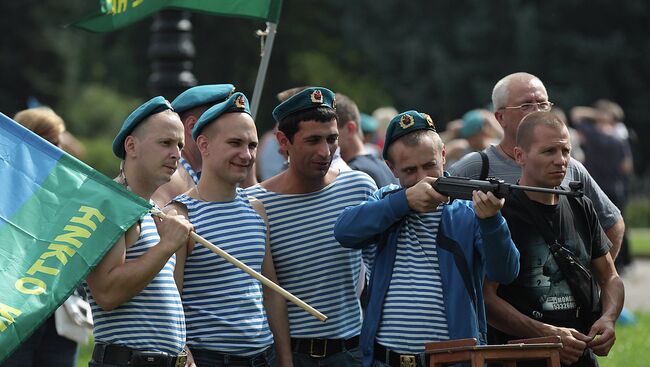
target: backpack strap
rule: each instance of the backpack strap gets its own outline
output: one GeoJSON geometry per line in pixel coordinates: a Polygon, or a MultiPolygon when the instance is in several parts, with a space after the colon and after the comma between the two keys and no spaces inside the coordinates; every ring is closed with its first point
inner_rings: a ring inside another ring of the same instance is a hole
{"type": "Polygon", "coordinates": [[[489,160],[487,154],[483,151],[479,151],[478,153],[480,156],[482,160],[481,173],[480,172],[479,180],[484,180],[488,177],[489,169],[489,160]]]}

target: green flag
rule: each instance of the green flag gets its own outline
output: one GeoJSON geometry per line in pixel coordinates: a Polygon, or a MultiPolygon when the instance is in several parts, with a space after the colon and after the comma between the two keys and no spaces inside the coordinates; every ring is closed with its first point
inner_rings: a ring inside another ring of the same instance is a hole
{"type": "Polygon", "coordinates": [[[100,0],[100,8],[99,12],[72,24],[72,26],[95,32],[110,32],[141,20],[162,9],[180,9],[225,16],[251,18],[278,24],[282,0],[100,0]]]}
{"type": "Polygon", "coordinates": [[[105,176],[60,150],[0,113],[0,205],[0,363],[12,353],[73,291],[125,231],[150,209],[151,205],[140,197],[131,193],[105,176]]]}

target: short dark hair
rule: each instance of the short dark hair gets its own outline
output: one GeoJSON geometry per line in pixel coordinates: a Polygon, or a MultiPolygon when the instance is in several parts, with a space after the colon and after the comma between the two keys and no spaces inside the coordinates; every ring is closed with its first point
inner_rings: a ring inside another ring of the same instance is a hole
{"type": "Polygon", "coordinates": [[[360,113],[357,104],[351,99],[345,95],[340,93],[336,93],[336,112],[338,123],[338,127],[342,127],[343,124],[349,121],[355,121],[360,128],[360,113]]]}
{"type": "Polygon", "coordinates": [[[325,123],[337,118],[335,110],[328,107],[318,107],[299,111],[293,114],[287,116],[278,123],[278,130],[282,132],[288,138],[290,142],[293,142],[293,138],[299,129],[299,123],[303,121],[311,121],[313,120],[325,123]]]}
{"type": "Polygon", "coordinates": [[[547,112],[538,111],[525,116],[520,123],[517,130],[516,139],[516,145],[527,151],[533,141],[534,131],[537,126],[542,125],[558,129],[566,128],[566,126],[559,116],[552,112],[546,111],[547,112]]]}

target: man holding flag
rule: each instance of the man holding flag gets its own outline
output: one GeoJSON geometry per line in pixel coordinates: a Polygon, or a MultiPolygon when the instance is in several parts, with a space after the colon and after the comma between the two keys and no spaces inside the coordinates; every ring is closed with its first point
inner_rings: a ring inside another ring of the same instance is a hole
{"type": "MultiPolygon", "coordinates": [[[[187,326],[187,343],[198,367],[213,366],[275,366],[274,359],[277,351],[278,366],[292,366],[286,303],[280,294],[266,287],[198,242],[190,255],[180,250],[177,255],[177,283],[182,286],[182,294],[187,326]]],[[[277,283],[274,265],[267,239],[264,208],[259,201],[249,199],[238,186],[244,181],[252,169],[255,160],[258,141],[255,124],[251,116],[248,101],[242,93],[235,93],[226,100],[208,109],[195,124],[191,134],[202,156],[202,174],[197,186],[186,193],[176,197],[170,207],[189,218],[195,226],[198,234],[230,254],[239,258],[256,271],[277,283]]]]}
{"type": "MultiPolygon", "coordinates": [[[[174,280],[175,252],[188,243],[188,236],[193,226],[184,218],[171,210],[164,222],[147,213],[117,241],[87,278],[88,293],[95,322],[94,329],[95,345],[90,366],[148,366],[159,365],[184,366],[186,357],[183,351],[185,343],[185,321],[180,296],[174,280]]],[[[149,201],[156,188],[169,181],[176,169],[184,141],[183,125],[178,115],[164,98],[159,96],[152,99],[136,109],[127,119],[113,142],[113,151],[118,158],[123,159],[120,174],[116,180],[134,193],[149,201]]]]}

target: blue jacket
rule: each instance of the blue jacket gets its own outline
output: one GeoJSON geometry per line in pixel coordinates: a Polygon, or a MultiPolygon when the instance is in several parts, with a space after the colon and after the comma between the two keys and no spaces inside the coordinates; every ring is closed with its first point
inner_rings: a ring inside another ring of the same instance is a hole
{"type": "MultiPolygon", "coordinates": [[[[490,218],[480,219],[475,215],[472,202],[464,200],[455,200],[451,203],[443,206],[438,236],[438,256],[448,327],[448,334],[451,339],[475,338],[483,345],[486,341],[486,320],[482,292],[483,280],[485,276],[498,283],[508,284],[517,277],[519,270],[519,253],[510,237],[510,233],[505,220],[500,213],[490,218]],[[464,279],[457,265],[453,251],[443,251],[451,249],[463,255],[469,268],[464,279]],[[468,289],[473,293],[474,303],[468,289]]],[[[379,242],[380,235],[388,231],[385,246],[377,251],[372,267],[369,290],[369,300],[363,322],[360,339],[364,367],[372,364],[375,338],[381,319],[383,303],[391,280],[397,247],[397,235],[401,228],[401,219],[412,213],[407,201],[404,189],[384,197],[385,193],[399,187],[390,184],[376,192],[365,203],[345,209],[339,217],[334,229],[335,238],[345,247],[361,249],[379,242]]]]}

